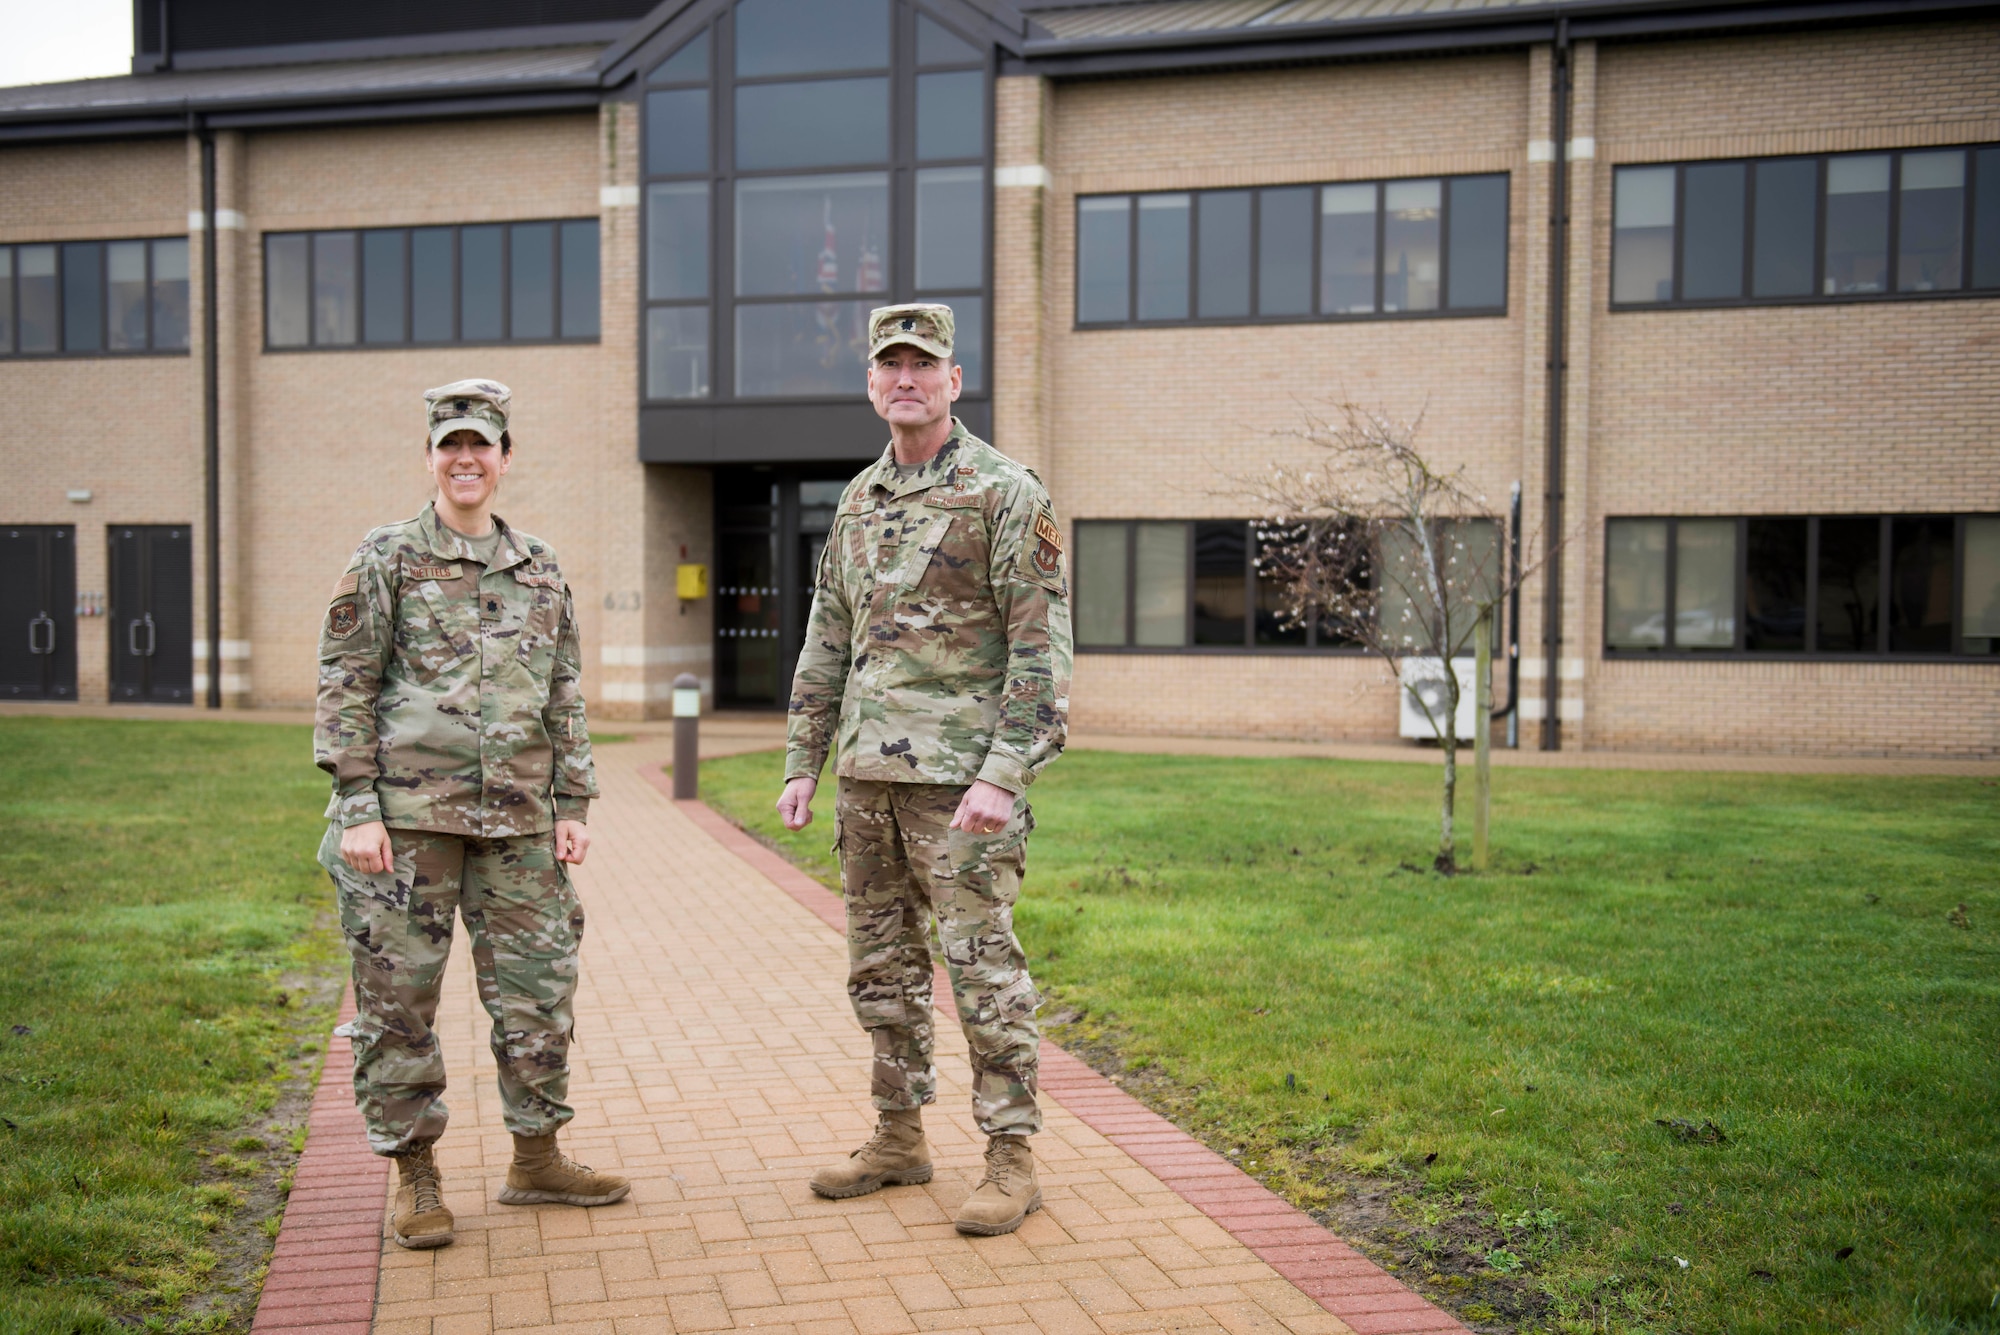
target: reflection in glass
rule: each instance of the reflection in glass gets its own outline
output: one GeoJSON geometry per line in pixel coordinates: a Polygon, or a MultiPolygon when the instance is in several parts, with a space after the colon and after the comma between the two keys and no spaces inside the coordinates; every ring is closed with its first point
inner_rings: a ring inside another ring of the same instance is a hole
{"type": "Polygon", "coordinates": [[[62,246],[63,346],[65,351],[96,352],[104,347],[103,244],[93,243],[68,243],[62,246]]]}
{"type": "Polygon", "coordinates": [[[1818,163],[1812,159],[1786,159],[1758,163],[1755,167],[1755,216],[1751,293],[1758,297],[1810,295],[1813,288],[1814,253],[1817,235],[1818,163]]]}
{"type": "Polygon", "coordinates": [[[187,238],[168,238],[152,241],[152,346],[156,349],[186,349],[189,345],[189,254],[187,238]]]}
{"type": "Polygon", "coordinates": [[[879,172],[815,176],[743,179],[736,183],[736,291],[741,296],[847,292],[887,292],[889,283],[885,259],[889,228],[888,175],[879,172]]]}
{"type": "Polygon", "coordinates": [[[1286,614],[1289,601],[1289,582],[1284,571],[1267,567],[1262,559],[1304,538],[1302,528],[1259,527],[1257,544],[1260,564],[1256,572],[1256,597],[1253,628],[1254,643],[1261,646],[1304,646],[1307,642],[1307,630],[1304,621],[1293,622],[1286,614]]]}
{"type": "Polygon", "coordinates": [[[710,94],[705,87],[651,92],[646,95],[646,172],[653,176],[707,172],[709,166],[710,135],[709,130],[710,94]]]}
{"type": "Polygon", "coordinates": [[[502,336],[502,227],[498,225],[462,227],[460,235],[461,288],[460,297],[460,338],[465,342],[498,341],[502,336]]]}
{"type": "Polygon", "coordinates": [[[406,317],[405,272],[405,232],[398,230],[379,230],[362,233],[363,341],[372,344],[404,342],[406,317]]]}
{"type": "Polygon", "coordinates": [[[600,270],[598,223],[594,220],[578,220],[561,223],[561,336],[565,338],[594,338],[600,334],[600,270]]]}
{"type": "MultiPolygon", "coordinates": [[[[765,509],[765,531],[725,528],[718,536],[714,611],[716,626],[715,648],[718,691],[734,702],[755,701],[768,704],[779,698],[780,602],[778,583],[777,534],[768,524],[773,505],[765,509]]],[[[747,516],[751,506],[718,506],[747,516]]]]}
{"type": "Polygon", "coordinates": [[[1439,306],[1441,181],[1393,181],[1384,185],[1383,268],[1383,308],[1384,312],[1433,310],[1439,306]]]}
{"type": "Polygon", "coordinates": [[[1673,298],[1673,226],[1675,202],[1674,170],[1670,167],[1619,168],[1614,179],[1614,260],[1613,302],[1624,303],[1667,301],[1673,298]]]}
{"type": "Polygon", "coordinates": [[[1976,167],[1971,269],[1973,285],[1980,288],[2000,287],[2000,148],[1978,149],[1974,155],[1976,167]]]}
{"type": "Polygon", "coordinates": [[[980,50],[920,11],[917,17],[917,63],[922,66],[979,62],[984,59],[980,50]]]}
{"type": "Polygon", "coordinates": [[[1187,644],[1188,600],[1188,569],[1190,526],[1180,521],[1138,523],[1135,527],[1135,576],[1134,641],[1137,645],[1178,647],[1187,644]]]}
{"type": "Polygon", "coordinates": [[[1504,175],[1457,178],[1449,182],[1448,289],[1445,303],[1454,310],[1504,307],[1508,233],[1507,200],[1508,178],[1504,175]]]}
{"type": "Polygon", "coordinates": [[[13,290],[14,286],[13,253],[11,248],[0,245],[0,353],[13,352],[13,290]]]}
{"type": "Polygon", "coordinates": [[[1247,317],[1251,308],[1251,193],[1247,191],[1227,191],[1199,194],[1199,240],[1197,314],[1204,318],[1247,317]]]}
{"type": "Polygon", "coordinates": [[[1683,299],[1693,300],[1734,298],[1742,296],[1746,171],[1743,163],[1708,163],[1687,166],[1684,173],[1685,200],[1682,231],[1681,278],[1683,299]]]}
{"type": "Polygon", "coordinates": [[[57,345],[57,318],[56,255],[53,245],[17,246],[15,253],[18,308],[18,347],[23,353],[54,351],[57,345]]]}
{"type": "Polygon", "coordinates": [[[917,75],[917,155],[920,160],[981,157],[984,149],[984,74],[980,70],[917,75]]]}
{"type": "Polygon", "coordinates": [[[647,312],[647,370],[646,397],[653,400],[706,398],[709,392],[708,307],[651,308],[647,312]]]}
{"type": "Polygon", "coordinates": [[[885,68],[890,64],[888,0],[740,0],[735,9],[736,73],[744,77],[885,68]]]}
{"type": "Polygon", "coordinates": [[[1902,154],[1899,202],[1897,285],[1899,291],[1955,291],[1963,285],[1964,193],[1965,154],[1960,150],[1902,154]]]}
{"type": "Polygon", "coordinates": [[[760,169],[868,164],[886,160],[889,155],[888,123],[889,83],[886,78],[853,78],[789,83],[740,85],[736,89],[736,163],[740,169],[760,169]]]}
{"type": "Polygon", "coordinates": [[[955,327],[954,357],[962,369],[962,393],[976,393],[984,390],[984,319],[983,296],[951,296],[938,299],[953,308],[955,327]]]}
{"type": "Polygon", "coordinates": [[[1321,191],[1321,274],[1320,311],[1325,314],[1372,313],[1376,308],[1377,235],[1377,186],[1371,183],[1328,186],[1321,191]]]}
{"type": "Polygon", "coordinates": [[[509,304],[510,337],[517,339],[547,339],[554,335],[554,226],[547,223],[513,225],[511,231],[509,254],[510,285],[509,304]]]}
{"type": "Polygon", "coordinates": [[[1194,644],[1243,646],[1246,640],[1247,523],[1232,521],[1202,521],[1194,524],[1194,644]]]}
{"type": "Polygon", "coordinates": [[[453,240],[450,228],[415,228],[411,233],[411,318],[412,340],[418,343],[448,342],[454,338],[454,314],[456,303],[454,287],[453,240]]]}
{"type": "Polygon", "coordinates": [[[1131,200],[1129,196],[1082,198],[1078,210],[1078,322],[1124,321],[1130,318],[1130,234],[1131,200]]]}
{"type": "Polygon", "coordinates": [[[679,48],[655,69],[649,81],[654,84],[664,84],[706,81],[709,74],[709,32],[704,29],[679,48]]]}
{"type": "Polygon", "coordinates": [[[1607,524],[1605,629],[1606,646],[1617,649],[1658,648],[1666,644],[1666,521],[1654,519],[1612,519],[1607,524]]]}
{"type": "Polygon", "coordinates": [[[1185,319],[1189,312],[1190,224],[1191,197],[1186,194],[1140,195],[1138,203],[1138,270],[1137,319],[1185,319]]]}
{"type": "Polygon", "coordinates": [[[1964,521],[1960,608],[1962,647],[1966,652],[2000,655],[2000,517],[1967,517],[1964,521]]]}
{"type": "Polygon", "coordinates": [[[1746,568],[1744,592],[1745,648],[1752,652],[1802,651],[1805,646],[1807,567],[1807,519],[1749,519],[1746,524],[1746,568]]]}
{"type": "Polygon", "coordinates": [[[1073,570],[1076,589],[1075,640],[1080,646],[1123,646],[1126,642],[1128,571],[1127,527],[1124,523],[1078,522],[1075,527],[1076,557],[1073,570]]]}
{"type": "MultiPolygon", "coordinates": [[[[309,262],[309,236],[302,234],[280,235],[267,234],[265,239],[266,342],[273,347],[305,346],[309,341],[311,304],[309,262]]],[[[26,293],[24,288],[23,315],[24,339],[28,328],[26,293]]],[[[25,248],[22,252],[24,261],[30,252],[25,248]]]]}
{"type": "Polygon", "coordinates": [[[981,286],[984,278],[984,246],[983,169],[976,167],[919,169],[916,173],[916,282],[919,289],[931,290],[981,286]]]}
{"type": "Polygon", "coordinates": [[[1954,522],[1948,515],[1892,519],[1891,553],[1890,652],[1947,654],[1952,651],[1951,605],[1954,522]]]}
{"type": "Polygon", "coordinates": [[[1820,652],[1868,653],[1878,649],[1880,597],[1881,524],[1875,516],[1827,517],[1819,520],[1818,589],[1816,616],[1816,649],[1820,652]]]}
{"type": "Polygon", "coordinates": [[[148,289],[145,241],[112,242],[105,247],[108,312],[107,327],[107,346],[112,350],[143,350],[147,347],[148,289]]]}
{"type": "Polygon", "coordinates": [[[1837,156],[1828,160],[1825,210],[1826,226],[1824,291],[1827,295],[1887,291],[1887,250],[1890,162],[1889,155],[1837,156]]]}
{"type": "Polygon", "coordinates": [[[1307,187],[1260,190],[1258,206],[1258,314],[1269,316],[1309,314],[1312,300],[1312,265],[1313,189],[1307,187]]]}
{"type": "Polygon", "coordinates": [[[709,182],[701,181],[650,185],[646,191],[647,261],[647,298],[662,300],[706,297],[708,293],[709,237],[709,182]]]}
{"type": "Polygon", "coordinates": [[[358,336],[358,236],[352,232],[320,232],[313,237],[313,343],[323,346],[353,344],[358,336]]]}
{"type": "Polygon", "coordinates": [[[736,308],[736,394],[747,397],[852,396],[864,393],[867,311],[877,300],[743,305],[736,308]]]}
{"type": "Polygon", "coordinates": [[[1735,609],[1737,525],[1735,519],[1683,520],[1676,523],[1674,645],[1681,649],[1733,648],[1735,640],[1735,609]]]}

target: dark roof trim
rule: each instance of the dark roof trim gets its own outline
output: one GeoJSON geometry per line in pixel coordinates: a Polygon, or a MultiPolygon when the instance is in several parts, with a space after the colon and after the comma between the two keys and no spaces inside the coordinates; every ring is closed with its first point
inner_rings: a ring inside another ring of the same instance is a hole
{"type": "Polygon", "coordinates": [[[327,106],[214,113],[201,117],[213,129],[277,128],[379,121],[403,121],[446,118],[495,116],[597,109],[601,100],[596,90],[549,94],[519,94],[393,102],[376,102],[345,106],[327,106]]]}
{"type": "Polygon", "coordinates": [[[112,138],[131,138],[186,134],[189,128],[187,116],[160,115],[64,122],[32,121],[12,124],[0,123],[0,144],[10,144],[112,138]]]}
{"type": "MultiPolygon", "coordinates": [[[[172,68],[177,71],[243,68],[424,55],[447,55],[473,52],[529,49],[614,42],[632,29],[626,20],[534,26],[206,51],[173,51],[172,68]]],[[[132,64],[135,75],[160,72],[158,52],[135,53],[132,64]]]]}
{"type": "Polygon", "coordinates": [[[1714,4],[1712,0],[1666,0],[1642,5],[1613,3],[1555,3],[1304,25],[1282,30],[1268,27],[1173,33],[1083,42],[1044,39],[1027,41],[1020,56],[1004,60],[1002,73],[1071,78],[1377,56],[1516,47],[1552,41],[1556,19],[1567,18],[1572,39],[1636,38],[1809,25],[1917,20],[1991,8],[1991,0],[1821,0],[1817,3],[1714,4]]]}

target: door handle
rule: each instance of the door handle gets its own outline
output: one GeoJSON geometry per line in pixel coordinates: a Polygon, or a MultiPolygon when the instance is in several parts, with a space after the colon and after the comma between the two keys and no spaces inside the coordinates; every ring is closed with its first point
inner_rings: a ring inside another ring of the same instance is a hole
{"type": "Polygon", "coordinates": [[[28,628],[29,652],[36,655],[46,655],[53,654],[55,649],[56,629],[53,619],[44,614],[30,620],[28,628]],[[47,639],[45,644],[39,643],[37,634],[38,628],[46,628],[47,639]]]}
{"type": "Polygon", "coordinates": [[[146,632],[146,648],[143,655],[149,657],[154,656],[156,649],[156,628],[154,620],[149,613],[143,617],[143,622],[146,632]]]}

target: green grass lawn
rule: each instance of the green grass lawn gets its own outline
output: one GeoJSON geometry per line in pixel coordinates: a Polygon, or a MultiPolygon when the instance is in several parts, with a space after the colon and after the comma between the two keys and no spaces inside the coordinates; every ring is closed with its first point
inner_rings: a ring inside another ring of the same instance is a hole
{"type": "MultiPolygon", "coordinates": [[[[1494,871],[1448,878],[1431,873],[1438,773],[1423,765],[1080,754],[1065,756],[1033,789],[1038,830],[1017,924],[1056,1018],[1058,1039],[1124,1063],[1131,1087],[1289,1196],[1367,1242],[1417,1287],[1483,1325],[1566,1331],[1991,1331],[2000,1326],[2000,792],[1991,781],[1513,770],[1496,775],[1494,871]]],[[[807,832],[786,835],[773,815],[781,759],[765,752],[705,763],[702,795],[824,876],[830,869],[830,788],[807,832]]]]}
{"type": "Polygon", "coordinates": [[[0,718],[0,937],[8,955],[0,973],[0,1330],[30,1332],[237,1328],[268,1251],[268,1216],[282,1197],[284,1166],[303,1140],[302,1121],[279,1106],[281,1092],[313,1069],[337,990],[338,939],[326,877],[313,863],[327,783],[311,763],[309,731],[288,725],[0,718]]]}

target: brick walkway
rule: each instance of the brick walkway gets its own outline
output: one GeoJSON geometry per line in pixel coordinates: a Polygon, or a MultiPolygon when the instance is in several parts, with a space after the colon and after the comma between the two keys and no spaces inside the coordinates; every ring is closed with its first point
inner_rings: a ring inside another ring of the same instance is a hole
{"type": "MultiPolygon", "coordinates": [[[[804,1185],[811,1169],[863,1139],[874,1119],[865,1094],[866,1045],[844,997],[845,944],[824,920],[832,897],[699,806],[672,804],[627,763],[603,763],[592,859],[578,876],[589,914],[572,1095],[580,1113],[564,1143],[576,1157],[635,1179],[630,1200],[594,1210],[494,1205],[509,1153],[461,933],[438,1022],[453,1077],[451,1129],[439,1146],[459,1241],[437,1252],[407,1252],[383,1240],[374,1335],[477,1335],[501,1329],[620,1335],[756,1329],[769,1335],[891,1335],[922,1330],[1077,1333],[1169,1330],[1306,1335],[1464,1329],[1236,1170],[1060,1051],[1045,1055],[1047,1130],[1036,1142],[1047,1206],[1013,1236],[970,1240],[951,1229],[950,1214],[978,1180],[983,1145],[968,1123],[968,1074],[955,1025],[941,1024],[940,1104],[927,1121],[939,1170],[932,1184],[833,1203],[815,1198],[804,1185]]],[[[296,1324],[297,1300],[284,1312],[260,1313],[260,1330],[296,1324]]]]}

